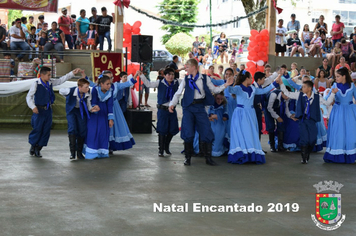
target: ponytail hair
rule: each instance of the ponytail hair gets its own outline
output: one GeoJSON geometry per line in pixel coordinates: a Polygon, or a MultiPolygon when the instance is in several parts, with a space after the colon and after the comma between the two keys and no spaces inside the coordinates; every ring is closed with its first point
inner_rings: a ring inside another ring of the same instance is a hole
{"type": "Polygon", "coordinates": [[[234,85],[241,85],[246,79],[251,78],[251,76],[250,72],[249,72],[245,70],[242,71],[238,74],[237,79],[234,85]]]}
{"type": "Polygon", "coordinates": [[[346,67],[343,67],[339,69],[335,72],[342,76],[345,76],[346,82],[348,84],[351,86],[352,81],[349,71],[346,67]]]}

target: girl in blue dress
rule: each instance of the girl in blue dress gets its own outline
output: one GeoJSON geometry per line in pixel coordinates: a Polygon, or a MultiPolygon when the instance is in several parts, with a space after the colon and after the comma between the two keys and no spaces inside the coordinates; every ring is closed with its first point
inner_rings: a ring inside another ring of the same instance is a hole
{"type": "Polygon", "coordinates": [[[356,90],[355,86],[352,82],[348,69],[344,67],[336,71],[336,83],[331,87],[335,92],[337,88],[338,90],[335,95],[335,104],[334,104],[329,118],[327,147],[324,156],[324,161],[328,163],[354,163],[356,158],[356,106],[353,102],[353,98],[356,98],[356,90]]]}
{"type": "MultiPolygon", "coordinates": [[[[252,86],[252,78],[250,73],[244,70],[238,75],[238,79],[235,86],[229,88],[229,92],[236,95],[237,106],[233,113],[231,121],[230,140],[230,148],[228,158],[228,163],[233,163],[242,164],[248,162],[253,162],[257,164],[261,164],[265,163],[265,154],[262,149],[259,138],[258,124],[255,111],[253,105],[255,95],[264,94],[268,93],[272,89],[279,86],[276,82],[262,89],[252,86]]],[[[278,80],[281,76],[280,74],[277,78],[278,80]]]]}
{"type": "Polygon", "coordinates": [[[228,149],[224,144],[224,140],[226,135],[226,127],[227,121],[229,118],[227,110],[226,98],[225,98],[223,93],[220,93],[215,95],[215,102],[213,106],[210,106],[208,114],[209,114],[209,118],[211,125],[212,130],[214,134],[214,139],[212,149],[212,156],[214,156],[218,157],[224,154],[228,149]]]}
{"type": "Polygon", "coordinates": [[[292,152],[296,151],[300,151],[299,142],[300,137],[299,130],[299,124],[298,119],[295,118],[297,100],[295,99],[288,99],[286,102],[286,108],[285,113],[288,118],[286,119],[284,140],[283,141],[283,147],[288,150],[292,152]]]}
{"type": "Polygon", "coordinates": [[[102,158],[109,157],[109,142],[110,128],[114,125],[113,104],[113,100],[112,93],[111,82],[109,77],[104,75],[100,75],[98,80],[98,84],[92,89],[91,100],[91,104],[93,108],[97,106],[101,109],[99,111],[91,114],[90,118],[87,122],[88,132],[87,131],[86,152],[85,159],[89,159],[102,158]]]}
{"type": "MultiPolygon", "coordinates": [[[[131,74],[129,77],[124,78],[124,75],[121,82],[117,82],[113,83],[111,87],[113,92],[113,106],[114,124],[112,128],[110,128],[109,145],[110,155],[114,151],[130,149],[135,143],[132,135],[128,127],[126,120],[119,102],[122,97],[120,93],[124,89],[129,87],[136,83],[131,74]]],[[[112,78],[113,76],[112,71],[107,71],[106,75],[112,78]]],[[[135,77],[136,79],[137,73],[135,77]]]]}

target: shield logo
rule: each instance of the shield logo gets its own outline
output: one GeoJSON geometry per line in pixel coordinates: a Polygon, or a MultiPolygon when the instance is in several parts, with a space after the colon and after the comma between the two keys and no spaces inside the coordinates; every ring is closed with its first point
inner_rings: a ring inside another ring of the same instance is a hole
{"type": "Polygon", "coordinates": [[[321,193],[317,193],[316,196],[316,216],[317,220],[321,223],[331,225],[329,224],[334,224],[340,220],[342,216],[341,213],[341,194],[333,194],[321,193]]]}

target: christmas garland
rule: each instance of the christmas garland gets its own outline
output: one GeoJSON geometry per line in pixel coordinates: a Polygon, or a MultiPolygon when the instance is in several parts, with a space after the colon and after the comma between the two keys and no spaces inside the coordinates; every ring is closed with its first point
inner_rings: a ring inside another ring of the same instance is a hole
{"type": "Polygon", "coordinates": [[[143,14],[152,19],[160,21],[164,24],[172,25],[181,27],[192,28],[200,28],[217,27],[226,25],[240,21],[240,20],[248,18],[263,11],[269,7],[267,6],[265,6],[255,11],[251,12],[245,16],[241,17],[239,17],[236,19],[228,21],[223,23],[211,24],[202,25],[188,24],[181,23],[164,19],[151,15],[146,12],[139,9],[135,7],[130,5],[129,7],[141,14],[143,14]]]}

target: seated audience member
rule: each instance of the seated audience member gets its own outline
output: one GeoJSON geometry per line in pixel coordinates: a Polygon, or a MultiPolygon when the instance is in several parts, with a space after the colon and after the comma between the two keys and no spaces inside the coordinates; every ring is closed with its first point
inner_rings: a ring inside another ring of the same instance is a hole
{"type": "Polygon", "coordinates": [[[63,55],[61,52],[65,51],[64,50],[65,40],[64,32],[57,27],[57,22],[52,22],[51,27],[51,29],[47,31],[47,37],[48,41],[45,45],[44,48],[44,52],[48,52],[54,49],[58,52],[59,52],[61,62],[65,62],[63,60],[63,55]]]}
{"type": "Polygon", "coordinates": [[[304,50],[301,43],[300,39],[297,37],[297,33],[293,33],[291,38],[288,39],[287,43],[287,47],[290,53],[290,57],[293,57],[293,55],[299,52],[304,58],[304,50]]]}
{"type": "MultiPolygon", "coordinates": [[[[10,28],[9,34],[11,37],[10,49],[12,50],[29,51],[30,49],[30,47],[26,41],[25,31],[27,31],[27,27],[25,30],[25,28],[21,26],[21,18],[20,20],[19,18],[15,20],[15,25],[10,28]]],[[[24,54],[20,53],[18,55],[17,53],[15,60],[18,61],[23,61],[24,54]]]]}

